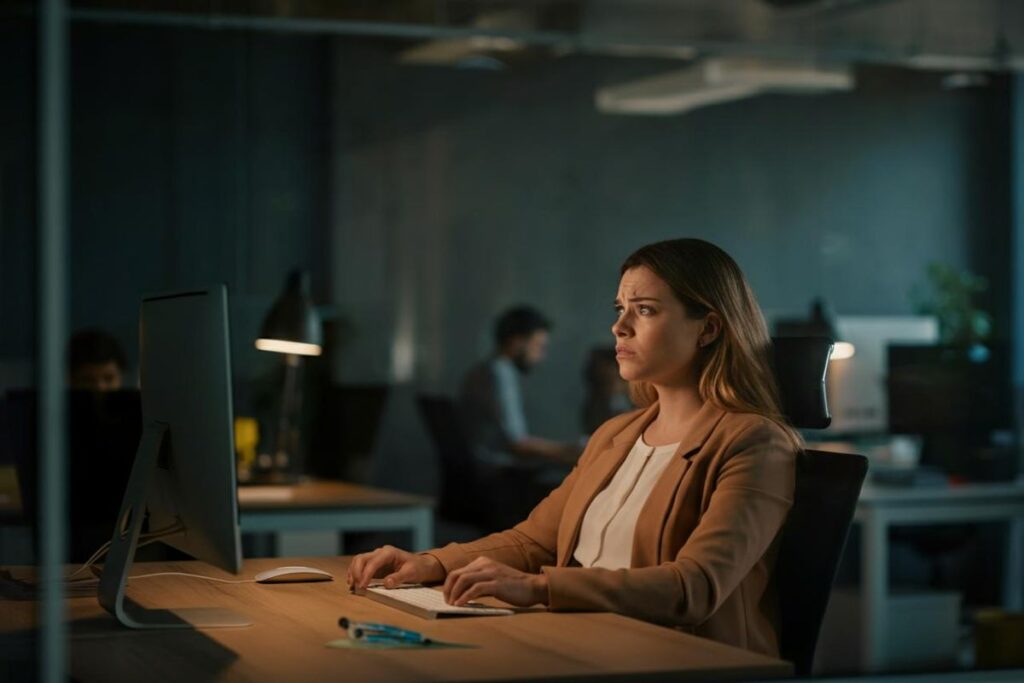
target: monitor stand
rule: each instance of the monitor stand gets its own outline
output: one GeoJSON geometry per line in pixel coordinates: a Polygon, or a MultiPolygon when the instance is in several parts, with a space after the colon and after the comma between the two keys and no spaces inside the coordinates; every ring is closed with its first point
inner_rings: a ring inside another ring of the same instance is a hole
{"type": "Polygon", "coordinates": [[[127,579],[137,548],[153,474],[168,434],[168,426],[164,423],[154,422],[145,425],[137,452],[100,581],[98,595],[100,604],[126,627],[139,629],[160,628],[205,628],[250,626],[252,622],[240,614],[224,608],[203,608],[151,609],[142,607],[130,600],[125,594],[127,579]]]}

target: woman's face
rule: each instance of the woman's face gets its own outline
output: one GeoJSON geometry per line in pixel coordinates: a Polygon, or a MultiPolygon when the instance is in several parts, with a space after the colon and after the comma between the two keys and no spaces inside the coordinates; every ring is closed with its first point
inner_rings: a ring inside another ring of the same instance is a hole
{"type": "Polygon", "coordinates": [[[640,266],[627,270],[622,276],[615,301],[617,317],[611,329],[616,339],[616,357],[622,378],[631,381],[643,381],[662,386],[680,386],[697,383],[697,367],[698,342],[707,344],[717,335],[717,329],[709,330],[708,321],[714,314],[702,319],[689,319],[685,307],[675,296],[668,285],[648,268],[640,266]]]}

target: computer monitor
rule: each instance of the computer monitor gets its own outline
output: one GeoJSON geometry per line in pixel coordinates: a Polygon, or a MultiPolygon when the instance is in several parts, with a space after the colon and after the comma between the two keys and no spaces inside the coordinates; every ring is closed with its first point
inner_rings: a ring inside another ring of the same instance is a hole
{"type": "Polygon", "coordinates": [[[140,309],[140,372],[143,426],[141,439],[115,527],[110,550],[100,581],[99,602],[123,624],[134,628],[244,626],[251,622],[228,610],[209,608],[145,609],[132,602],[125,594],[128,573],[139,541],[144,513],[148,508],[150,533],[174,530],[161,541],[209,564],[237,574],[241,561],[233,440],[231,379],[226,288],[222,284],[208,289],[145,297],[140,309]]]}
{"type": "Polygon", "coordinates": [[[891,431],[895,433],[918,434],[949,434],[972,435],[985,439],[993,432],[1013,429],[1013,403],[1011,383],[1010,355],[1004,344],[964,346],[891,344],[888,348],[888,417],[891,431]]]}
{"type": "Polygon", "coordinates": [[[904,342],[922,344],[937,343],[939,333],[937,319],[929,316],[839,316],[836,320],[836,330],[839,340],[853,344],[854,355],[848,358],[831,360],[827,375],[828,402],[832,415],[831,432],[846,434],[880,434],[889,431],[886,383],[886,349],[890,343],[904,342]]]}
{"type": "Polygon", "coordinates": [[[889,421],[892,432],[922,436],[921,463],[955,476],[982,481],[1011,480],[1016,475],[1017,463],[1009,348],[1006,344],[967,346],[948,346],[890,345],[888,352],[889,421]]]}

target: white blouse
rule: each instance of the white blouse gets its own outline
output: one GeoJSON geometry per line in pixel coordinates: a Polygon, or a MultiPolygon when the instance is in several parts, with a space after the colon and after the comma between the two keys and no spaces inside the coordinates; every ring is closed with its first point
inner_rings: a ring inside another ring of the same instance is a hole
{"type": "Polygon", "coordinates": [[[637,518],[653,487],[679,447],[679,443],[656,447],[645,445],[642,433],[606,488],[595,497],[586,511],[581,528],[578,543],[573,556],[584,567],[599,567],[611,569],[630,568],[634,534],[637,518]]]}

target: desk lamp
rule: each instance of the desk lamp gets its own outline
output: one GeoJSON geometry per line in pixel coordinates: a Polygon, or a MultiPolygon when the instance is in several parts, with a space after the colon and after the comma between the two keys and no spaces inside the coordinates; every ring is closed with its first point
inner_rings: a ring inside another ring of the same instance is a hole
{"type": "Polygon", "coordinates": [[[851,358],[855,355],[855,348],[852,343],[841,340],[835,325],[834,317],[825,301],[821,298],[815,298],[811,303],[811,309],[809,317],[805,319],[788,319],[776,321],[775,328],[775,334],[780,337],[799,336],[822,336],[832,339],[835,343],[829,362],[851,358]]]}
{"type": "Polygon", "coordinates": [[[810,320],[811,324],[820,326],[824,332],[834,340],[835,344],[830,360],[832,361],[849,359],[855,355],[855,348],[853,344],[842,340],[835,325],[835,317],[832,313],[823,299],[815,298],[812,302],[810,320]]]}
{"type": "Polygon", "coordinates": [[[301,413],[300,368],[302,356],[319,356],[322,351],[322,330],[320,318],[311,301],[309,274],[296,268],[288,274],[285,287],[266,317],[255,345],[260,350],[283,354],[285,362],[284,386],[278,427],[274,442],[274,450],[271,477],[284,480],[290,479],[289,474],[301,475],[299,437],[299,418],[301,413]]]}

